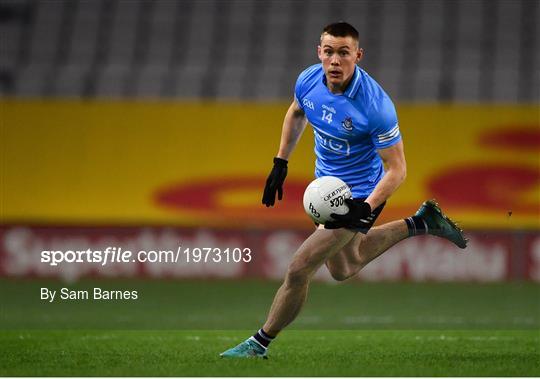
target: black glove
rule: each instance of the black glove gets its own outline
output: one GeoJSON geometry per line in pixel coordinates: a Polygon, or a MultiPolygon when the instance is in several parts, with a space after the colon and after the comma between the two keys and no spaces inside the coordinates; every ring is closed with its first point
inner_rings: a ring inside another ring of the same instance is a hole
{"type": "Polygon", "coordinates": [[[360,228],[369,225],[371,216],[371,206],[365,202],[358,202],[351,198],[345,200],[345,202],[349,208],[349,212],[343,215],[332,213],[331,216],[335,221],[329,221],[325,223],[325,229],[336,229],[345,227],[348,228],[360,228]]]}
{"type": "Polygon", "coordinates": [[[267,179],[262,199],[262,203],[269,207],[275,205],[276,190],[278,195],[278,199],[282,201],[283,195],[283,184],[287,175],[288,168],[287,167],[288,161],[277,157],[273,158],[274,165],[267,179]]]}

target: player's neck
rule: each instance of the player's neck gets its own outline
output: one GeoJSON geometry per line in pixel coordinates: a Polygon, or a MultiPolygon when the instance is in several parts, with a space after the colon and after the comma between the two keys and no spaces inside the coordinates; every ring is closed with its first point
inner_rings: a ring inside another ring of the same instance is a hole
{"type": "Polygon", "coordinates": [[[327,87],[331,93],[336,95],[344,93],[352,78],[352,76],[349,78],[344,82],[340,84],[334,84],[330,83],[327,79],[327,84],[326,82],[327,87]]]}

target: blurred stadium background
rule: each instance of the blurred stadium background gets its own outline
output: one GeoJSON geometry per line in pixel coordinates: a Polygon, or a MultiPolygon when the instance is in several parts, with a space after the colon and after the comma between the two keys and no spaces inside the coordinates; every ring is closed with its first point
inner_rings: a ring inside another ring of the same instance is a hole
{"type": "MultiPolygon", "coordinates": [[[[278,146],[282,118],[292,98],[295,78],[305,67],[317,62],[316,49],[321,28],[328,23],[343,19],[358,27],[366,56],[361,65],[380,82],[395,101],[404,137],[409,170],[407,181],[391,199],[380,222],[408,216],[427,198],[435,198],[464,228],[472,241],[465,253],[435,237],[406,240],[367,267],[358,277],[363,281],[467,282],[474,289],[478,282],[540,281],[540,129],[539,110],[540,10],[539,1],[441,1],[325,1],[311,0],[277,1],[220,0],[174,1],[3,0],[0,4],[1,182],[0,271],[8,297],[25,286],[37,287],[41,278],[72,282],[108,278],[204,279],[281,279],[290,257],[313,226],[302,210],[301,197],[306,184],[313,178],[312,134],[308,129],[291,161],[284,200],[271,210],[260,205],[262,188],[278,146]],[[255,260],[248,264],[122,264],[103,266],[76,263],[52,267],[39,263],[40,250],[100,250],[112,245],[134,250],[166,250],[178,247],[250,247],[255,260]]],[[[516,325],[539,326],[538,302],[527,296],[524,302],[536,309],[516,325]]],[[[7,314],[14,325],[21,325],[15,302],[7,314]]],[[[332,281],[324,267],[317,275],[319,281],[332,281]]]]}
{"type": "Polygon", "coordinates": [[[473,376],[538,375],[540,312],[540,117],[539,113],[540,7],[538,0],[377,1],[117,0],[1,0],[0,5],[0,187],[0,374],[9,375],[304,375],[462,375],[473,376]],[[410,215],[426,198],[436,198],[450,215],[461,223],[471,240],[466,252],[436,238],[407,239],[366,267],[356,279],[336,287],[325,267],[319,272],[304,311],[271,352],[276,360],[259,367],[218,361],[217,354],[260,326],[293,252],[313,228],[301,205],[302,192],[313,175],[313,139],[309,128],[291,159],[284,200],[270,210],[260,204],[262,189],[278,146],[282,119],[292,97],[295,79],[305,67],[317,62],[316,48],[323,25],[343,19],[358,27],[366,56],[361,65],[384,86],[397,105],[408,161],[408,180],[391,199],[379,223],[410,215]],[[105,265],[74,263],[52,267],[40,262],[41,250],[102,250],[109,246],[133,250],[174,250],[178,247],[252,248],[254,260],[249,263],[129,263],[105,265]],[[64,285],[77,290],[95,287],[140,291],[138,301],[48,303],[39,299],[40,287],[58,289],[64,285]],[[121,329],[167,329],[175,332],[117,332],[121,329]],[[54,329],[79,329],[68,332],[50,332],[54,329]]]}
{"type": "Polygon", "coordinates": [[[465,255],[439,239],[409,240],[367,268],[361,276],[375,280],[384,279],[497,281],[511,279],[540,280],[540,213],[539,30],[540,8],[537,1],[175,1],[16,1],[2,1],[0,9],[1,46],[0,79],[2,98],[2,221],[0,273],[5,276],[102,276],[101,268],[76,265],[71,269],[44,270],[37,259],[40,248],[99,246],[112,242],[163,249],[170,245],[254,246],[257,260],[245,267],[220,265],[117,268],[123,276],[220,277],[281,277],[289,256],[312,226],[301,208],[301,193],[313,174],[312,138],[308,130],[292,159],[285,200],[272,210],[260,206],[261,190],[279,141],[281,123],[299,71],[316,61],[316,46],[322,25],[344,18],[358,27],[366,54],[362,66],[379,81],[396,102],[406,144],[409,172],[407,182],[390,201],[382,221],[399,218],[412,213],[425,198],[436,197],[451,216],[458,219],[471,236],[471,245],[465,255]]]}

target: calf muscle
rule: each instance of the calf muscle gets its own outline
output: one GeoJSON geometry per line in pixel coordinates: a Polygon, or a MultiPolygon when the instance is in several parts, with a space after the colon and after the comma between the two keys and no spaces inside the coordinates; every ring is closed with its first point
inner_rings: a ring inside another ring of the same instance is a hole
{"type": "Polygon", "coordinates": [[[300,247],[295,254],[289,266],[285,279],[283,283],[277,292],[273,302],[266,322],[263,328],[268,334],[275,336],[295,319],[299,313],[306,299],[311,278],[315,273],[328,258],[335,254],[354,238],[355,233],[344,229],[331,230],[321,229],[317,229],[300,247]]]}

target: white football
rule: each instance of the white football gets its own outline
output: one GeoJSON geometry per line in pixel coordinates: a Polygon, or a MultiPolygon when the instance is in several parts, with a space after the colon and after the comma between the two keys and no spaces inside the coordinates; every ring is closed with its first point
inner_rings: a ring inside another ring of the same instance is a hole
{"type": "Polygon", "coordinates": [[[331,176],[324,176],[316,179],[309,184],[306,189],[304,194],[303,201],[305,211],[312,220],[319,224],[323,224],[334,219],[329,215],[333,213],[340,214],[346,214],[348,211],[348,207],[343,200],[353,197],[349,186],[339,178],[331,176]]]}

